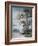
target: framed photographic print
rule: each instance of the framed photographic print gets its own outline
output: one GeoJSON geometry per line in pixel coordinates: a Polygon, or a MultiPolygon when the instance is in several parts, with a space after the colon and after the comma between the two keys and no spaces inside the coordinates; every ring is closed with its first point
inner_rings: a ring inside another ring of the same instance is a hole
{"type": "Polygon", "coordinates": [[[5,2],[5,44],[15,44],[28,43],[32,43],[37,42],[37,4],[35,3],[31,3],[17,2],[12,2],[9,1],[5,2]]]}

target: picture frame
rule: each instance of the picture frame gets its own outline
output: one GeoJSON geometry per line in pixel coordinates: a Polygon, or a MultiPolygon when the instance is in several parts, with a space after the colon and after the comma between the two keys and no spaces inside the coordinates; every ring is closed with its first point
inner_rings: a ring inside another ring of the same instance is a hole
{"type": "Polygon", "coordinates": [[[9,45],[10,44],[16,44],[29,43],[36,43],[37,41],[37,4],[36,3],[32,3],[18,2],[14,2],[9,1],[5,2],[5,44],[9,45]],[[20,24],[19,25],[19,23],[20,23],[20,24]]]}

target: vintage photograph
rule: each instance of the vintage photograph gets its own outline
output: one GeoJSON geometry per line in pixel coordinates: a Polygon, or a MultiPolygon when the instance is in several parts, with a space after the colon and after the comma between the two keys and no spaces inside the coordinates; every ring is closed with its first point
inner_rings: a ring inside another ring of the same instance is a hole
{"type": "Polygon", "coordinates": [[[5,2],[5,44],[15,44],[28,43],[32,43],[37,42],[37,4],[35,3],[31,3],[17,2],[11,2],[7,1],[9,2],[5,2]]]}
{"type": "Polygon", "coordinates": [[[23,38],[28,37],[32,37],[32,7],[23,7],[17,6],[13,6],[12,9],[12,37],[15,38],[23,38]]]}

